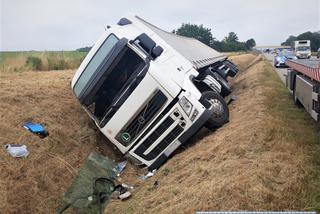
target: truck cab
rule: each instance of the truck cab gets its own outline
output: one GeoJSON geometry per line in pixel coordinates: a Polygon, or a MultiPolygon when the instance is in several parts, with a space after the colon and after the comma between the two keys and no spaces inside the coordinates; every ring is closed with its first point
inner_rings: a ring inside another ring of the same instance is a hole
{"type": "Polygon", "coordinates": [[[293,42],[293,48],[295,55],[298,59],[304,59],[309,58],[311,57],[311,53],[310,40],[298,40],[293,42]]]}
{"type": "Polygon", "coordinates": [[[182,55],[180,47],[171,47],[173,43],[179,45],[186,50],[191,47],[186,42],[199,46],[203,54],[208,54],[203,48],[203,44],[198,41],[194,43],[193,39],[183,38],[161,30],[137,16],[132,16],[128,18],[123,18],[115,25],[105,31],[92,48],[76,72],[71,83],[72,90],[80,103],[102,133],[124,154],[137,163],[147,165],[150,170],[158,168],[180,145],[184,143],[203,126],[214,128],[221,126],[228,121],[229,117],[228,107],[221,95],[227,77],[237,72],[236,66],[229,62],[226,57],[210,48],[211,58],[205,58],[197,53],[191,61],[186,56],[194,53],[186,53],[182,55]],[[168,41],[173,39],[178,41],[168,41]]]}

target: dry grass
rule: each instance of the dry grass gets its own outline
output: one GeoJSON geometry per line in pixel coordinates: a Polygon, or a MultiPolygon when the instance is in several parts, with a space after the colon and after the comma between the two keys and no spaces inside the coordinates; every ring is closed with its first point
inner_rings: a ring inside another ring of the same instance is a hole
{"type": "MultiPolygon", "coordinates": [[[[136,185],[131,200],[124,202],[113,200],[107,207],[106,213],[193,213],[197,210],[278,210],[315,209],[319,203],[319,167],[315,153],[319,151],[319,136],[315,134],[313,122],[303,111],[295,108],[289,101],[289,96],[275,75],[268,63],[252,54],[232,56],[232,60],[237,63],[242,71],[233,83],[238,100],[231,107],[231,122],[222,128],[213,133],[203,130],[190,142],[199,141],[178,153],[161,168],[154,177],[145,182],[138,181],[138,176],[143,171],[129,164],[122,177],[123,182],[136,185]],[[160,180],[160,188],[154,188],[153,184],[156,180],[160,180]],[[249,70],[243,71],[250,65],[249,70]]],[[[73,70],[52,72],[0,72],[0,142],[2,146],[8,143],[26,144],[31,154],[25,159],[13,159],[1,148],[0,153],[0,208],[2,213],[54,213],[61,203],[60,199],[90,151],[96,150],[114,159],[121,157],[109,144],[105,144],[103,139],[72,95],[69,84],[73,70]],[[26,131],[20,126],[28,119],[44,124],[51,134],[43,140],[26,131]]]]}
{"type": "Polygon", "coordinates": [[[2,147],[0,151],[0,166],[1,170],[0,179],[0,208],[2,213],[54,213],[59,204],[59,200],[89,152],[95,149],[96,143],[94,126],[73,97],[69,84],[70,79],[74,72],[70,70],[68,71],[54,72],[44,72],[0,73],[0,117],[1,121],[0,126],[0,140],[1,146],[9,143],[14,144],[26,144],[31,154],[25,159],[15,159],[9,156],[2,147]],[[21,126],[27,120],[42,123],[50,133],[49,137],[42,139],[24,130],[21,126]]]}

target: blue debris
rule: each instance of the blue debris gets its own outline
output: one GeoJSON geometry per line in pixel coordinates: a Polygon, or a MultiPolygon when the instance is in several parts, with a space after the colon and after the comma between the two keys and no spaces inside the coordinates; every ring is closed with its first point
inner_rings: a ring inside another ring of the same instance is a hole
{"type": "Polygon", "coordinates": [[[113,169],[117,174],[119,177],[120,175],[126,166],[127,162],[128,161],[124,161],[119,163],[118,163],[114,169],[113,169]]]}
{"type": "Polygon", "coordinates": [[[30,122],[26,122],[23,126],[23,127],[31,132],[36,134],[39,135],[40,138],[44,138],[48,136],[49,134],[41,124],[37,124],[29,121],[30,122]]]}

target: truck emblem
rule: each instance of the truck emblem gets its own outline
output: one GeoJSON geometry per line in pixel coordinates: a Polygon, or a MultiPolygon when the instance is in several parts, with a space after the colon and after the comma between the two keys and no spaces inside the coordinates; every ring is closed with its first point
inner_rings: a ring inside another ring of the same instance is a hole
{"type": "Polygon", "coordinates": [[[139,125],[140,123],[141,125],[145,123],[145,118],[141,116],[138,118],[139,125]]]}
{"type": "Polygon", "coordinates": [[[125,132],[121,134],[121,138],[123,141],[127,143],[130,142],[131,138],[130,134],[126,132],[125,132]]]}

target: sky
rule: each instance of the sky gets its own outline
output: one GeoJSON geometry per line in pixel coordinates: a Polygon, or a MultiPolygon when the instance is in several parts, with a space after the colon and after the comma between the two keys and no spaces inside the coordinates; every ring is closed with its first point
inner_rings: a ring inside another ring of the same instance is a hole
{"type": "Polygon", "coordinates": [[[320,0],[228,0],[183,0],[179,1],[169,0],[96,0],[0,0],[0,51],[35,50],[72,50],[86,46],[91,46],[103,32],[106,26],[116,24],[119,19],[127,14],[136,14],[155,25],[165,30],[170,31],[179,27],[184,23],[202,24],[210,29],[214,37],[221,41],[230,31],[236,32],[241,42],[251,38],[256,40],[257,45],[278,45],[290,35],[296,35],[308,31],[320,31],[320,0]]]}

